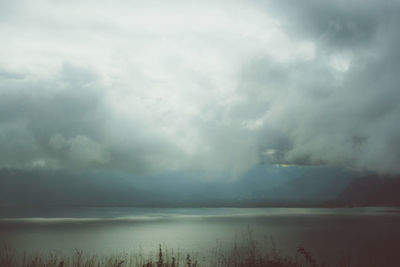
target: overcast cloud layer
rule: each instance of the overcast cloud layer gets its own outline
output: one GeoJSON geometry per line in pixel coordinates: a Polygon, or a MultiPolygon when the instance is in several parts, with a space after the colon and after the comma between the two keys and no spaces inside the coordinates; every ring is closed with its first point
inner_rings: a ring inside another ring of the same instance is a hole
{"type": "Polygon", "coordinates": [[[243,171],[258,164],[326,165],[388,173],[400,173],[400,30],[400,1],[96,1],[95,1],[0,1],[0,168],[81,169],[118,169],[135,173],[157,172],[194,169],[243,171]]]}

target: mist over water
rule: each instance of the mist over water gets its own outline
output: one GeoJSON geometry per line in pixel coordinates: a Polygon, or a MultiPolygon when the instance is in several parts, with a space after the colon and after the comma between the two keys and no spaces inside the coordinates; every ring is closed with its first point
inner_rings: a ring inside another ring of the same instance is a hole
{"type": "MultiPolygon", "coordinates": [[[[23,251],[69,256],[77,250],[102,255],[129,252],[146,254],[157,253],[160,244],[176,251],[207,256],[216,246],[228,249],[247,238],[254,238],[261,250],[269,250],[273,243],[283,256],[295,257],[299,247],[311,253],[319,263],[327,262],[329,266],[400,266],[400,208],[384,208],[385,206],[400,207],[400,51],[400,0],[304,1],[241,0],[167,1],[91,1],[15,0],[0,2],[0,243],[0,267],[4,266],[1,255],[8,255],[7,246],[15,248],[25,261],[23,251]],[[364,208],[255,208],[255,207],[370,207],[364,208]]],[[[248,265],[249,260],[236,258],[241,266],[248,265]]],[[[56,266],[69,265],[60,260],[56,266]]],[[[243,245],[243,250],[255,247],[243,245]]]]}
{"type": "Polygon", "coordinates": [[[249,231],[262,249],[270,248],[273,242],[283,255],[294,256],[298,247],[302,246],[309,250],[320,262],[324,261],[333,264],[343,261],[354,263],[368,263],[372,261],[387,266],[394,262],[400,262],[396,247],[400,240],[400,208],[343,208],[335,209],[313,208],[249,208],[152,209],[130,208],[73,208],[63,213],[56,210],[43,212],[34,218],[22,213],[0,219],[0,241],[22,251],[46,253],[50,251],[57,251],[63,254],[73,253],[75,249],[102,255],[125,252],[155,253],[160,244],[176,251],[195,253],[207,256],[218,245],[228,248],[248,238],[249,231]]]}

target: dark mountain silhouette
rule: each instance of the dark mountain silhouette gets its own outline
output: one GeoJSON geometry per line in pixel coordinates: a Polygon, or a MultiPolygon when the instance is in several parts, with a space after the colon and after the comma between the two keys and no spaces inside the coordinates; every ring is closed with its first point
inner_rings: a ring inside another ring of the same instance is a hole
{"type": "Polygon", "coordinates": [[[321,203],[328,200],[334,200],[339,193],[343,191],[356,174],[343,170],[331,168],[266,168],[261,165],[244,173],[238,179],[228,179],[222,174],[218,177],[213,179],[207,178],[207,172],[173,172],[151,177],[137,177],[130,175],[108,172],[95,172],[77,173],[59,170],[22,170],[0,169],[0,206],[145,206],[149,207],[160,206],[214,207],[223,206],[261,206],[288,205],[301,205],[301,203],[321,203]]]}
{"type": "Polygon", "coordinates": [[[357,174],[343,169],[327,168],[310,168],[300,176],[290,180],[275,189],[270,191],[269,196],[272,199],[291,201],[306,201],[321,202],[329,200],[334,200],[351,182],[357,174]]]}
{"type": "Polygon", "coordinates": [[[120,179],[108,179],[104,177],[93,175],[86,175],[62,171],[28,171],[0,169],[0,206],[19,205],[46,205],[50,206],[55,205],[103,205],[107,206],[120,205],[138,205],[151,203],[155,200],[160,198],[152,193],[144,190],[139,190],[129,183],[120,179]]]}
{"type": "Polygon", "coordinates": [[[347,187],[338,197],[338,201],[342,202],[346,204],[354,205],[367,206],[400,206],[400,175],[371,175],[358,178],[351,182],[347,187]]]}

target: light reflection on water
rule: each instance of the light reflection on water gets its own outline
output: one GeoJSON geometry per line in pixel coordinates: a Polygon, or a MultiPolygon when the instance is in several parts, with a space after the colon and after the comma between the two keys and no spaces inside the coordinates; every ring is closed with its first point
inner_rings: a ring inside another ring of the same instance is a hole
{"type": "Polygon", "coordinates": [[[262,247],[266,239],[273,238],[278,248],[285,254],[293,256],[298,246],[303,245],[319,258],[330,262],[343,258],[350,258],[356,262],[372,257],[376,261],[400,262],[400,256],[397,256],[397,250],[400,244],[400,214],[397,208],[352,208],[330,209],[308,208],[266,208],[246,209],[234,208],[194,209],[149,209],[127,208],[80,208],[78,209],[28,212],[14,211],[3,212],[0,221],[0,241],[20,250],[35,251],[43,251],[56,250],[66,254],[73,252],[75,248],[94,253],[111,253],[137,251],[140,249],[145,252],[156,251],[158,244],[164,244],[170,248],[184,252],[199,252],[207,255],[216,245],[217,239],[220,244],[231,246],[235,240],[240,241],[242,235],[246,233],[249,226],[255,237],[262,247]]]}

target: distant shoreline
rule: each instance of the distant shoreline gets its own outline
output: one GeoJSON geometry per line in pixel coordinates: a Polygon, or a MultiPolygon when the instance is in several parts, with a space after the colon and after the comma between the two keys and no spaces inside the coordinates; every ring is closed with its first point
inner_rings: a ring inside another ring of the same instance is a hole
{"type": "Polygon", "coordinates": [[[86,205],[70,204],[31,204],[27,205],[13,204],[0,204],[0,208],[346,208],[369,207],[400,207],[397,203],[392,205],[388,204],[364,204],[348,203],[337,201],[326,201],[324,202],[258,202],[246,203],[234,202],[212,203],[166,203],[136,204],[90,204],[86,205]]]}

